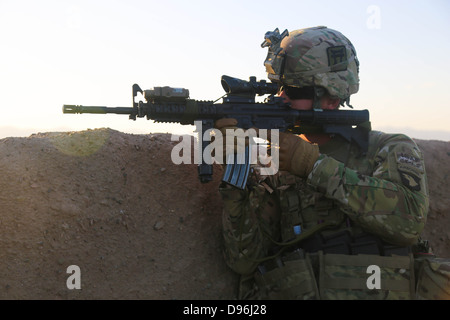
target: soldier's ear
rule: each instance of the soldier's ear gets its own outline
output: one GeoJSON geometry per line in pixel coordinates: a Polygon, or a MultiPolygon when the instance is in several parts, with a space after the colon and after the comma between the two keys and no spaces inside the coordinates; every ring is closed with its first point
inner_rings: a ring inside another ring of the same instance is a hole
{"type": "Polygon", "coordinates": [[[338,98],[324,97],[321,103],[322,109],[327,110],[333,110],[338,108],[340,104],[340,99],[338,98]]]}

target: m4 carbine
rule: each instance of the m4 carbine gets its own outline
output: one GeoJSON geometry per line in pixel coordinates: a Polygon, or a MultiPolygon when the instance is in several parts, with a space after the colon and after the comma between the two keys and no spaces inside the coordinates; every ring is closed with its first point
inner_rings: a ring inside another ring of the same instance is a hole
{"type": "MultiPolygon", "coordinates": [[[[234,78],[224,75],[221,79],[222,86],[226,93],[221,104],[213,101],[200,101],[189,99],[189,90],[180,88],[158,87],[144,91],[135,83],[132,88],[133,96],[133,107],[114,107],[67,105],[63,105],[63,113],[128,114],[130,119],[134,120],[145,117],[156,122],[162,122],[179,123],[183,125],[192,125],[201,123],[201,131],[198,140],[201,145],[202,154],[210,142],[203,139],[205,132],[213,128],[216,120],[223,118],[233,118],[237,120],[237,127],[244,129],[256,128],[261,129],[277,129],[282,132],[289,131],[294,133],[321,132],[329,134],[337,134],[349,141],[357,144],[363,152],[367,151],[368,137],[368,130],[366,125],[369,120],[369,110],[294,110],[279,97],[274,97],[278,90],[278,84],[263,81],[256,81],[256,77],[250,77],[249,81],[234,78]],[[263,103],[254,101],[256,96],[269,95],[263,103]],[[134,100],[139,92],[143,94],[146,102],[134,100]]],[[[239,165],[236,160],[232,163],[226,165],[223,181],[242,189],[245,188],[250,167],[249,152],[247,146],[245,163],[239,165]]],[[[213,171],[212,164],[205,163],[202,156],[202,162],[198,166],[199,179],[203,183],[211,181],[213,171]]]]}

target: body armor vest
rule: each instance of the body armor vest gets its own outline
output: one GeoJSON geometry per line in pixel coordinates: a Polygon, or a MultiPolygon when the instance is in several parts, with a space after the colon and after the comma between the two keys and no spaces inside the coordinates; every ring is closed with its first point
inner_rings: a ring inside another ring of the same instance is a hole
{"type": "MultiPolygon", "coordinates": [[[[283,245],[274,248],[274,258],[266,261],[260,265],[254,279],[257,285],[258,298],[273,299],[410,299],[414,296],[414,261],[408,248],[388,245],[373,235],[366,233],[360,228],[352,224],[337,203],[309,187],[305,180],[291,174],[283,172],[279,174],[278,184],[275,188],[280,202],[281,214],[281,244],[294,244],[287,250],[283,245]],[[382,279],[382,290],[370,291],[367,286],[367,276],[366,269],[371,265],[375,265],[389,275],[389,279],[382,279]]],[[[370,175],[373,171],[374,163],[374,156],[370,154],[362,155],[357,147],[336,136],[331,147],[327,145],[321,147],[321,153],[332,157],[362,174],[370,175]]]]}

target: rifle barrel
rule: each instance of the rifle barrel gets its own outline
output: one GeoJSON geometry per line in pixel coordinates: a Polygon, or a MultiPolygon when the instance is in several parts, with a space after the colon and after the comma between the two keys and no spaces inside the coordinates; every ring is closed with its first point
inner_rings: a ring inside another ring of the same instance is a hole
{"type": "Polygon", "coordinates": [[[71,105],[63,105],[63,113],[81,114],[85,113],[98,114],[105,114],[109,113],[118,114],[130,114],[133,112],[133,108],[129,107],[115,107],[93,106],[71,105]]]}

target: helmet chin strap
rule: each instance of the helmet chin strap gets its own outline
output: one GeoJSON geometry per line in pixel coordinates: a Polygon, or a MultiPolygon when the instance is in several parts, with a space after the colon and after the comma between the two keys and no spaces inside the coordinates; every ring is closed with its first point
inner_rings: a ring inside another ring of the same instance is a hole
{"type": "Polygon", "coordinates": [[[346,100],[342,102],[341,105],[344,106],[344,102],[346,103],[349,108],[353,109],[353,107],[350,103],[350,96],[346,99],[344,99],[346,100]]]}
{"type": "MultiPolygon", "coordinates": [[[[316,110],[322,110],[321,101],[322,97],[324,97],[326,93],[326,91],[323,87],[315,86],[314,85],[314,90],[313,109],[316,110]]],[[[350,97],[349,97],[345,99],[346,100],[341,99],[340,104],[342,107],[345,107],[345,103],[349,108],[353,109],[353,107],[350,103],[350,97]]]]}
{"type": "Polygon", "coordinates": [[[321,104],[321,100],[322,98],[325,94],[325,89],[321,87],[315,86],[314,87],[314,91],[313,108],[315,110],[322,110],[321,104]]]}

